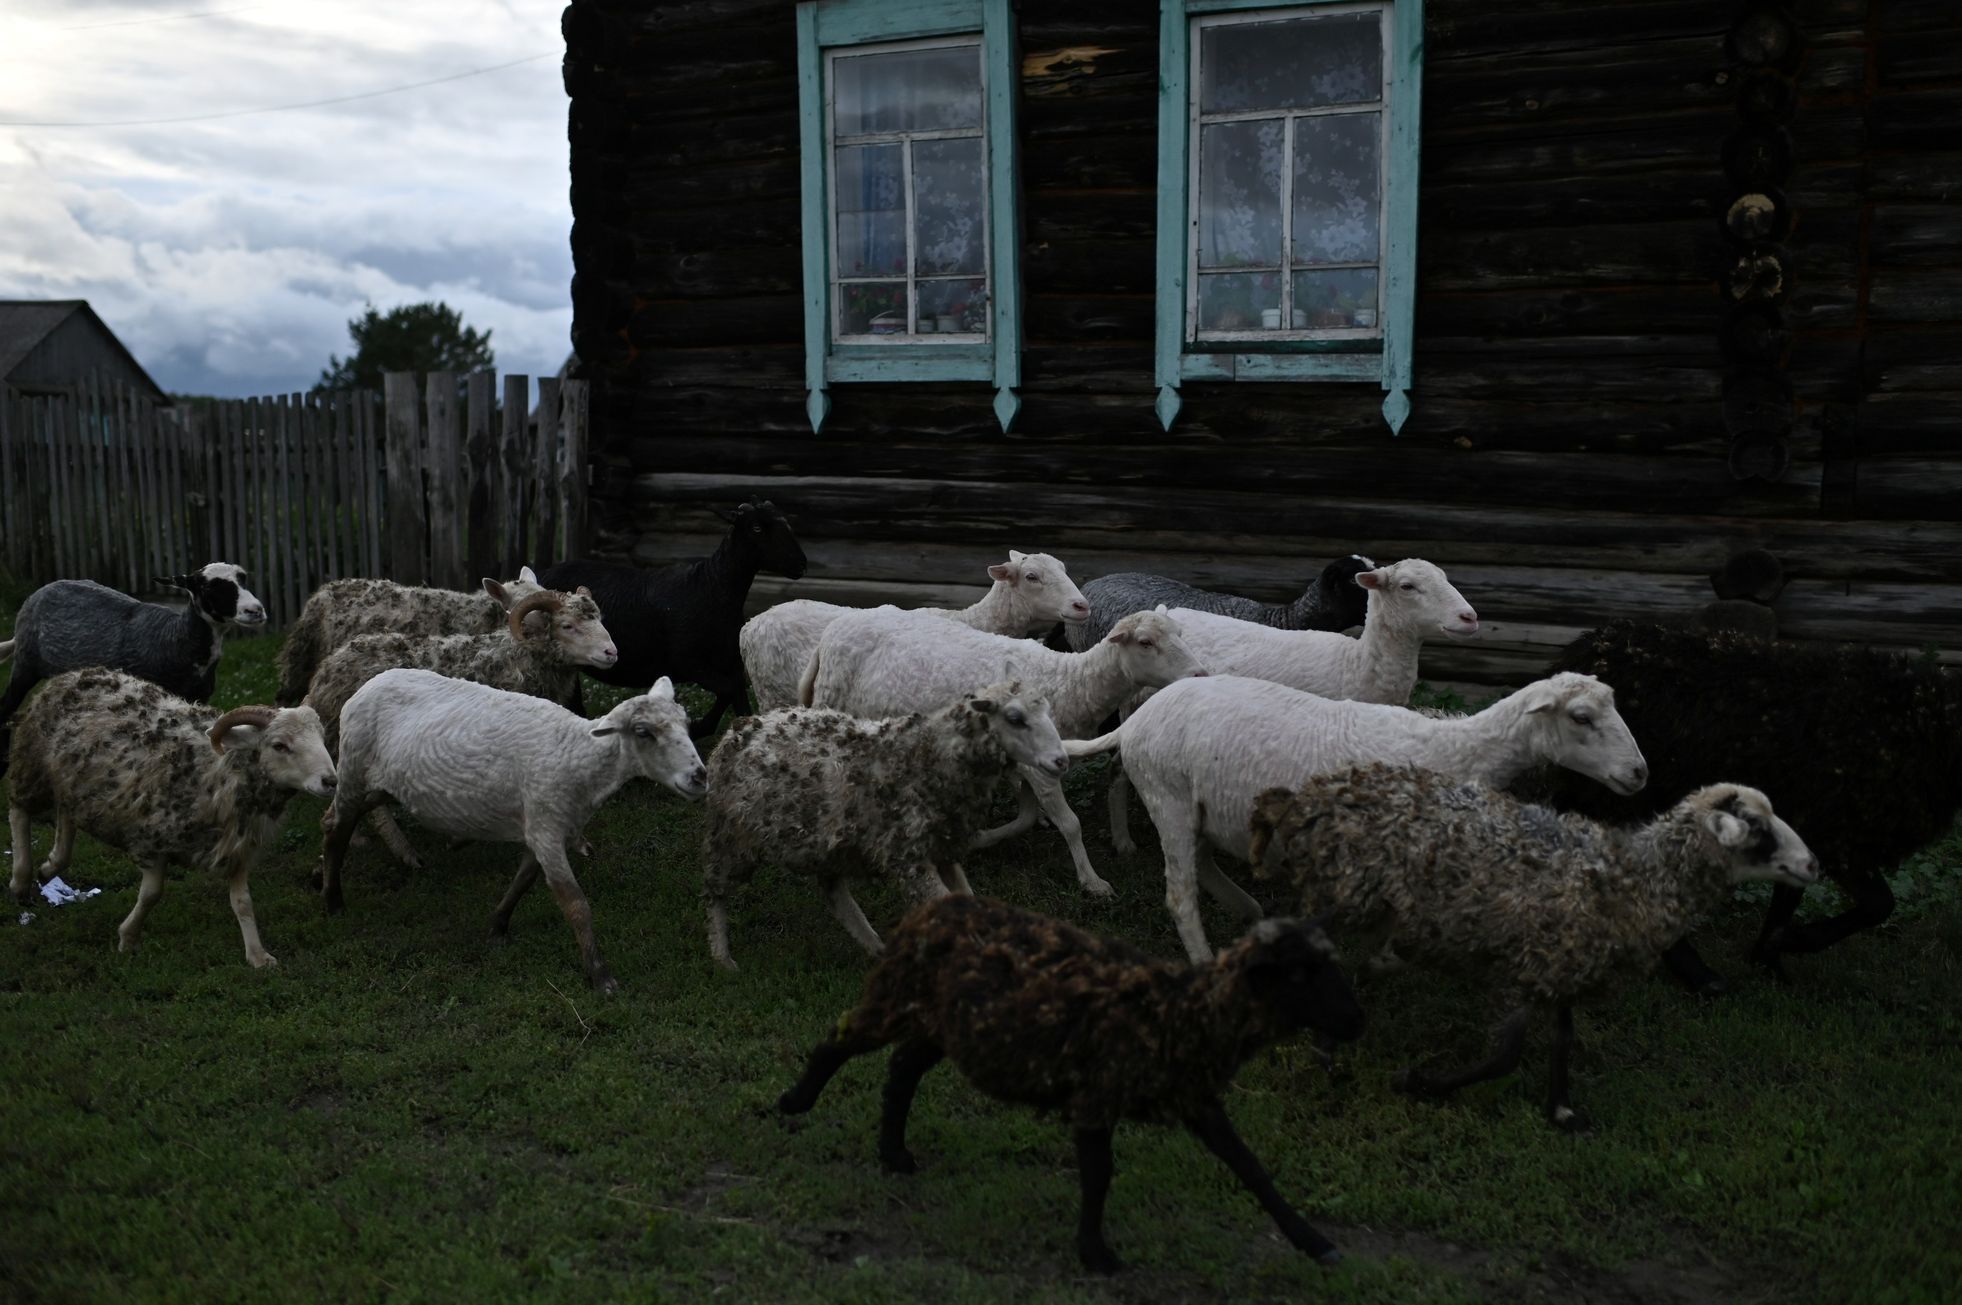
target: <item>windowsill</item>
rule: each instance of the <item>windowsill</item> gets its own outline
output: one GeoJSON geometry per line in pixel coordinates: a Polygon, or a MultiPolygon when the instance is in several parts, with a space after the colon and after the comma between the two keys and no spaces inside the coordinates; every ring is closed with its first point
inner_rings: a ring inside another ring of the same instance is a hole
{"type": "Polygon", "coordinates": [[[1301,338],[1275,333],[1226,339],[1203,338],[1185,343],[1186,354],[1233,354],[1260,353],[1281,355],[1326,354],[1360,354],[1381,355],[1383,344],[1381,335],[1341,337],[1301,338]]]}
{"type": "Polygon", "coordinates": [[[1197,352],[1184,354],[1180,361],[1180,376],[1183,381],[1340,381],[1377,382],[1383,373],[1380,347],[1369,351],[1333,352],[1197,352]]]}
{"type": "Polygon", "coordinates": [[[922,340],[890,345],[835,345],[824,361],[825,379],[836,382],[881,381],[989,381],[995,378],[996,359],[992,345],[985,343],[929,343],[922,340]]]}

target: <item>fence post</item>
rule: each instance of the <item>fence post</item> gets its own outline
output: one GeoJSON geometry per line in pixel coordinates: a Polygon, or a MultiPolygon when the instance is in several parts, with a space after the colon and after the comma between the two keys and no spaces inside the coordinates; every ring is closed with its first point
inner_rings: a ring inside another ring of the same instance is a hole
{"type": "Polygon", "coordinates": [[[461,446],[457,411],[457,375],[451,371],[429,372],[426,383],[428,431],[424,466],[428,508],[428,584],[457,588],[461,583],[463,566],[457,487],[461,466],[461,446]]]}
{"type": "Polygon", "coordinates": [[[495,534],[497,490],[500,467],[492,439],[495,399],[495,373],[480,370],[467,377],[467,435],[464,471],[467,486],[466,501],[467,573],[464,577],[466,586],[477,578],[498,573],[499,551],[495,534]]]}
{"type": "Polygon", "coordinates": [[[540,568],[563,558],[559,552],[557,487],[561,417],[559,380],[542,376],[539,380],[540,397],[534,442],[531,474],[534,496],[533,519],[533,551],[540,568]]]}
{"type": "Polygon", "coordinates": [[[390,373],[385,376],[387,436],[387,510],[389,529],[388,578],[409,585],[425,584],[428,574],[423,561],[424,524],[426,515],[422,477],[420,398],[413,373],[390,373]]]}
{"type": "Polygon", "coordinates": [[[588,549],[588,430],[590,385],[585,380],[566,380],[561,391],[562,424],[563,430],[560,483],[566,558],[584,557],[588,549]]]}
{"type": "Polygon", "coordinates": [[[498,504],[497,531],[504,551],[503,564],[495,569],[499,579],[515,578],[519,569],[533,560],[526,541],[527,511],[526,486],[529,463],[528,425],[529,378],[522,374],[507,374],[503,380],[502,426],[498,452],[502,465],[502,481],[498,504]]]}
{"type": "Polygon", "coordinates": [[[16,579],[25,578],[20,560],[22,532],[17,520],[14,498],[15,473],[14,468],[14,400],[0,387],[0,545],[4,545],[4,562],[7,569],[16,579]]]}

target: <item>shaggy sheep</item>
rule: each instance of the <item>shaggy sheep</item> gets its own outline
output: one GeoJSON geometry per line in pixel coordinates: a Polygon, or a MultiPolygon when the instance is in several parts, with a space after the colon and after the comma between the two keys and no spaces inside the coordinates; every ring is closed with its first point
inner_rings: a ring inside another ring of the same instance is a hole
{"type": "Polygon", "coordinates": [[[299,617],[289,629],[278,656],[277,702],[288,705],[303,700],[322,659],[358,636],[392,633],[416,638],[493,633],[503,626],[509,607],[541,589],[530,567],[523,567],[517,580],[502,584],[486,576],[479,592],[403,585],[380,579],[342,579],[320,586],[307,600],[299,617]]]}
{"type": "Polygon", "coordinates": [[[1168,904],[1190,956],[1200,962],[1210,955],[1195,896],[1199,881],[1243,917],[1258,918],[1260,907],[1212,866],[1212,848],[1246,860],[1248,821],[1256,794],[1273,784],[1297,784],[1322,771],[1370,761],[1408,762],[1499,787],[1539,762],[1564,766],[1625,793],[1646,783],[1647,768],[1607,686],[1587,676],[1564,674],[1528,686],[1473,716],[1439,719],[1396,706],[1329,700],[1265,681],[1215,676],[1177,684],[1154,695],[1115,732],[1064,748],[1073,758],[1121,748],[1124,768],[1150,813],[1164,849],[1168,904]]]}
{"type": "MultiPolygon", "coordinates": [[[[1735,633],[1676,630],[1621,623],[1580,636],[1561,653],[1556,665],[1599,675],[1615,684],[1625,718],[1642,739],[1655,767],[1653,783],[1633,800],[1558,788],[1556,804],[1599,818],[1633,820],[1662,809],[1700,785],[1730,778],[1762,788],[1790,809],[1803,811],[1808,836],[1829,876],[1851,899],[1851,908],[1830,920],[1793,924],[1799,892],[1776,886],[1751,957],[1782,976],[1781,955],[1814,952],[1888,919],[1894,901],[1885,876],[1907,856],[1951,829],[1962,800],[1962,681],[1930,661],[1857,647],[1769,643],[1735,633]]],[[[1721,991],[1723,982],[1686,942],[1667,957],[1673,970],[1696,989],[1721,991]]]]}
{"type": "Polygon", "coordinates": [[[1318,775],[1295,792],[1277,787],[1258,796],[1250,822],[1251,853],[1258,872],[1288,879],[1301,887],[1302,908],[1386,942],[1406,959],[1468,968],[1495,987],[1507,1010],[1495,1055],[1477,1067],[1438,1079],[1411,1069],[1399,1077],[1400,1089],[1437,1097],[1514,1069],[1533,1008],[1552,1006],[1557,1026],[1546,1102],[1548,1118],[1561,1127],[1579,1124],[1569,1104],[1567,1067],[1572,1038],[1571,1004],[1627,970],[1652,970],[1660,953],[1744,880],[1769,880],[1794,893],[1817,879],[1818,864],[1804,843],[1758,790],[1730,783],[1700,788],[1642,827],[1616,829],[1419,768],[1378,763],[1318,775]]]}
{"type": "Polygon", "coordinates": [[[1374,563],[1357,553],[1328,564],[1292,604],[1268,604],[1252,599],[1202,589],[1162,576],[1143,573],[1119,573],[1100,577],[1085,586],[1084,593],[1092,608],[1089,622],[1067,629],[1068,645],[1077,652],[1088,648],[1103,639],[1118,619],[1134,611],[1181,608],[1218,614],[1280,629],[1341,631],[1363,623],[1365,596],[1353,587],[1352,576],[1374,568],[1374,563]]]}
{"type": "MultiPolygon", "coordinates": [[[[1063,653],[1033,643],[975,631],[932,616],[883,608],[842,617],[828,629],[800,684],[800,700],[872,719],[930,709],[1013,665],[1015,674],[1050,700],[1057,728],[1066,739],[1087,733],[1142,688],[1156,688],[1205,671],[1183,644],[1178,623],[1163,612],[1135,613],[1120,620],[1101,644],[1084,654],[1063,653]]],[[[1066,840],[1080,885],[1092,895],[1109,896],[1112,888],[1093,870],[1082,841],[1080,823],[1055,779],[1027,768],[1020,812],[1012,822],[978,836],[976,847],[986,847],[1034,826],[1038,806],[1066,840]]]]}
{"type": "Polygon", "coordinates": [[[587,560],[562,562],[543,571],[543,583],[552,588],[588,587],[598,599],[618,640],[620,657],[616,665],[588,672],[603,683],[639,688],[661,676],[696,684],[716,696],[709,713],[691,726],[697,738],[713,733],[726,711],[744,711],[747,699],[739,637],[747,595],[757,571],[766,569],[794,580],[805,574],[806,558],[782,513],[767,501],[753,499],[723,517],[732,527],[711,557],[658,570],[587,560]]]}
{"type": "Polygon", "coordinates": [[[363,635],[348,642],[321,661],[305,700],[321,714],[329,747],[338,749],[339,719],[345,705],[362,685],[384,670],[401,667],[427,669],[458,678],[564,703],[571,695],[580,667],[610,667],[619,656],[596,601],[583,588],[571,594],[542,589],[519,602],[503,618],[507,630],[485,635],[422,636],[407,634],[363,635]]]}
{"type": "MultiPolygon", "coordinates": [[[[978,630],[1017,637],[1045,632],[1059,621],[1075,626],[1088,618],[1089,607],[1059,560],[1045,553],[1026,554],[1011,549],[1008,562],[990,565],[991,587],[981,600],[963,609],[923,608],[978,630]]],[[[740,635],[741,654],[759,713],[798,704],[798,680],[830,623],[856,609],[814,600],[794,600],[771,607],[744,623],[740,635]]]]}
{"type": "MultiPolygon", "coordinates": [[[[1180,623],[1187,644],[1212,675],[1267,680],[1326,698],[1403,705],[1416,685],[1423,639],[1439,632],[1453,638],[1468,638],[1479,630],[1478,616],[1437,566],[1418,558],[1354,574],[1353,583],[1369,596],[1360,640],[1329,632],[1273,629],[1232,617],[1182,609],[1170,613],[1180,623]]],[[[1125,856],[1136,850],[1128,833],[1127,782],[1121,769],[1113,775],[1107,797],[1114,849],[1125,856]]]]}
{"type": "Polygon", "coordinates": [[[323,823],[322,892],[328,911],[341,910],[340,869],[361,812],[377,802],[395,799],[431,828],[467,839],[522,843],[526,850],[515,879],[491,920],[493,940],[504,940],[514,907],[542,873],[575,933],[587,979],[595,989],[608,993],[618,988],[595,946],[590,907],[567,861],[566,844],[605,801],[633,777],[652,778],[692,801],[704,793],[704,771],[669,681],[663,677],[644,695],[623,701],[598,722],[587,721],[553,702],[419,670],[392,669],[374,677],[351,698],[343,712],[341,785],[323,823]]]}
{"type": "Polygon", "coordinates": [[[31,817],[54,815],[57,837],[40,875],[46,879],[67,870],[78,828],[128,853],[142,868],[142,882],[134,908],[119,928],[120,951],[138,947],[144,919],[160,895],[166,866],[209,867],[225,876],[248,962],[257,968],[275,964],[260,940],[248,884],[250,871],[266,848],[294,790],[327,797],[337,781],[314,711],[245,705],[225,713],[172,696],[153,683],[119,671],[91,668],[54,677],[21,715],[13,742],[10,807],[13,853],[10,892],[21,902],[30,898],[31,817]]]}
{"type": "Polygon", "coordinates": [[[32,592],[17,611],[13,638],[0,644],[0,663],[15,657],[11,679],[0,701],[0,774],[6,770],[6,726],[36,683],[63,672],[97,665],[127,671],[189,701],[206,702],[211,697],[223,644],[223,628],[228,622],[250,629],[266,622],[265,607],[241,584],[245,571],[231,563],[213,562],[193,573],[158,580],[158,584],[182,590],[190,600],[184,610],[143,602],[88,580],[58,580],[32,592]]]}
{"type": "Polygon", "coordinates": [[[884,1092],[878,1154],[887,1170],[909,1174],[917,1168],[904,1134],[920,1078],[944,1057],[987,1095],[1055,1112],[1074,1128],[1082,1194],[1076,1246],[1086,1269],[1108,1273],[1122,1266],[1103,1239],[1103,1207],[1113,1172],[1111,1138],[1119,1120],[1182,1124],[1219,1157],[1271,1215],[1290,1243],[1329,1266],[1342,1258],[1336,1248],[1289,1205],[1234,1128],[1220,1098],[1243,1063],[1266,1046],[1305,1028],[1332,1039],[1353,1039],[1362,1032],[1363,1014],[1325,936],[1311,923],[1265,920],[1210,965],[1195,968],[1163,962],[1048,917],[969,897],[947,897],[918,907],[899,925],[856,1006],[812,1052],[802,1076],[778,1101],[785,1114],[807,1113],[831,1077],[851,1058],[896,1043],[884,1092]]]}
{"type": "Polygon", "coordinates": [[[780,864],[820,880],[832,912],[859,943],[876,955],[882,946],[850,893],[850,878],[867,870],[893,877],[914,901],[969,888],[958,862],[987,813],[996,783],[1016,764],[1056,777],[1068,764],[1046,701],[1011,681],[965,695],[933,713],[871,722],[823,709],[791,709],[740,719],[712,753],[703,853],[710,953],[720,965],[735,969],[727,944],[726,899],[763,864],[780,864]]]}

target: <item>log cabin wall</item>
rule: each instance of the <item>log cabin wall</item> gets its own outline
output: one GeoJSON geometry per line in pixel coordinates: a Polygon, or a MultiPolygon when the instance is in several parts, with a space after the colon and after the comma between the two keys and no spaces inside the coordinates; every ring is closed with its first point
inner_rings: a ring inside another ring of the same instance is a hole
{"type": "Polygon", "coordinates": [[[1703,0],[1430,0],[1426,48],[1414,411],[1399,438],[1385,428],[1375,385],[1192,383],[1170,434],[1153,416],[1154,207],[1157,182],[1157,6],[1144,0],[1022,0],[1020,118],[1026,347],[1022,411],[1011,435],[999,431],[983,384],[837,385],[823,434],[812,434],[804,409],[795,19],[786,0],[685,0],[653,6],[582,0],[567,8],[576,349],[593,384],[595,550],[652,564],[706,553],[721,532],[710,508],[759,492],[793,515],[813,566],[796,585],[759,576],[758,604],[791,594],[853,602],[966,602],[1009,547],[1058,553],[1078,579],[1142,568],[1271,599],[1289,596],[1332,555],[1425,556],[1445,566],[1490,625],[1479,642],[1427,648],[1425,673],[1451,681],[1516,681],[1577,629],[1611,618],[1683,611],[1712,597],[1705,575],[1737,548],[1770,548],[1793,577],[1777,607],[1787,635],[1962,650],[1962,218],[1962,10],[1945,0],[1812,0],[1760,7],[1789,15],[1803,31],[1785,193],[1795,218],[1781,245],[1792,276],[1776,370],[1790,382],[1790,469],[1780,483],[1738,482],[1727,454],[1725,383],[1726,140],[1739,124],[1739,65],[1727,38],[1738,10],[1703,0]]]}

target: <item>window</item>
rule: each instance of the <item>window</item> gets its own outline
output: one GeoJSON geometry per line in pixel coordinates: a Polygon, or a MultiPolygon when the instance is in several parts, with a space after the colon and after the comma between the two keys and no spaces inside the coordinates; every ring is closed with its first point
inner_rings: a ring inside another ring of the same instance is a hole
{"type": "Polygon", "coordinates": [[[1158,413],[1168,429],[1178,413],[1184,382],[1236,379],[1378,381],[1387,392],[1384,415],[1394,431],[1408,414],[1413,290],[1421,0],[1354,3],[1265,0],[1161,0],[1162,80],[1157,351],[1158,413]]]}
{"type": "Polygon", "coordinates": [[[1012,29],[1009,0],[927,0],[897,7],[877,0],[806,0],[798,8],[802,134],[807,408],[814,431],[829,413],[831,384],[857,381],[978,380],[996,385],[995,413],[1006,430],[1019,410],[1020,329],[1014,170],[1012,29]]]}

